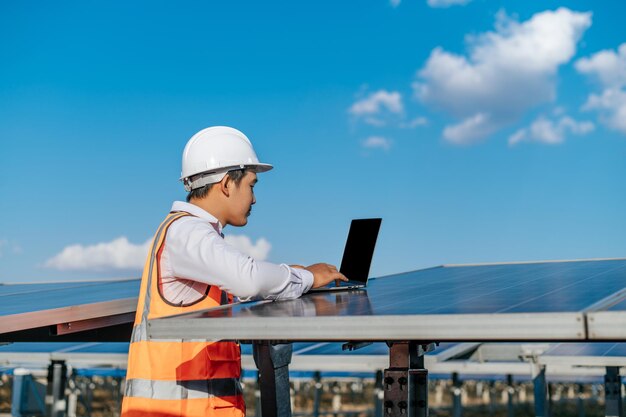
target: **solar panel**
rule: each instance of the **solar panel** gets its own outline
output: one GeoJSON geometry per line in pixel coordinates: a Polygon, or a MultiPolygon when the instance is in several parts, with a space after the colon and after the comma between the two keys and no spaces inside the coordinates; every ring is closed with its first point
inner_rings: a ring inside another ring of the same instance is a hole
{"type": "Polygon", "coordinates": [[[598,342],[594,343],[560,343],[552,347],[543,354],[539,359],[541,363],[549,366],[565,364],[572,366],[600,367],[613,366],[626,366],[626,343],[607,343],[598,342]]]}
{"type": "Polygon", "coordinates": [[[308,294],[297,300],[247,303],[228,308],[150,321],[150,335],[159,338],[199,337],[209,335],[213,339],[292,340],[388,340],[487,341],[508,340],[549,341],[582,340],[587,337],[584,309],[623,289],[626,276],[626,259],[613,260],[547,262],[485,265],[446,266],[415,271],[371,280],[367,290],[329,294],[308,294]]]}
{"type": "Polygon", "coordinates": [[[598,343],[560,343],[553,346],[544,353],[544,356],[582,356],[605,357],[622,357],[626,358],[626,343],[596,342],[598,343]]]}
{"type": "Polygon", "coordinates": [[[139,280],[103,281],[69,283],[0,285],[0,316],[24,313],[94,303],[119,299],[137,297],[139,290],[139,280]]]}
{"type": "MultiPolygon", "coordinates": [[[[136,279],[78,282],[0,285],[0,340],[5,341],[28,340],[49,340],[52,336],[67,335],[77,339],[80,334],[96,329],[111,328],[131,324],[136,306],[140,281],[136,279]]],[[[121,335],[103,333],[97,336],[92,333],[90,337],[118,340],[121,335]]]]}

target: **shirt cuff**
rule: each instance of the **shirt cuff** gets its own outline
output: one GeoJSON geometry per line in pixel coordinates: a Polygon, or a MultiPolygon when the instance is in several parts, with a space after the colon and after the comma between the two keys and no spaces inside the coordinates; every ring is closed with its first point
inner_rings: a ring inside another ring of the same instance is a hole
{"type": "Polygon", "coordinates": [[[313,274],[309,271],[304,269],[298,268],[289,267],[292,274],[299,278],[302,285],[302,294],[308,292],[311,288],[313,284],[313,274]]]}

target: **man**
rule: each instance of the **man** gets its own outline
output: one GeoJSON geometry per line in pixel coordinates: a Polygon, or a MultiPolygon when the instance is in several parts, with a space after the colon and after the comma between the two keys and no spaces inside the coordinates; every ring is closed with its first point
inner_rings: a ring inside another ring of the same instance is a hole
{"type": "Polygon", "coordinates": [[[198,416],[239,417],[246,414],[239,381],[241,370],[239,345],[234,342],[208,342],[201,340],[156,340],[147,338],[147,321],[154,318],[197,311],[232,303],[235,297],[275,299],[296,298],[310,289],[326,285],[334,280],[347,280],[334,266],[320,263],[305,267],[256,261],[225,242],[221,229],[227,225],[244,226],[256,201],[253,188],[257,181],[257,174],[272,169],[272,165],[260,163],[248,138],[241,132],[233,128],[218,126],[201,130],[189,140],[183,153],[181,180],[189,193],[186,202],[174,202],[170,213],[156,232],[143,272],[136,316],[129,352],[125,392],[122,408],[122,417],[145,416],[198,416]]]}

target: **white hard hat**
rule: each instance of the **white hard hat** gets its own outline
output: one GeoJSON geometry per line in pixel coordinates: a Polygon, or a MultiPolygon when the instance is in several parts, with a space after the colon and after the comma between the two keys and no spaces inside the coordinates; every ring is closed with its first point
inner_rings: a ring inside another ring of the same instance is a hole
{"type": "Polygon", "coordinates": [[[228,171],[247,168],[255,172],[264,172],[273,168],[271,164],[260,163],[249,139],[239,130],[224,126],[214,126],[202,130],[195,134],[187,143],[183,152],[181,178],[187,191],[221,181],[228,171]]]}

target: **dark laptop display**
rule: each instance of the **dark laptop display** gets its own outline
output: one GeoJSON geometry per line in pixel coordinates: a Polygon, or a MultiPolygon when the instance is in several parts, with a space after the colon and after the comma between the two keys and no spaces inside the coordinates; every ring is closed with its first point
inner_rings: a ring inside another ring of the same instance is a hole
{"type": "Polygon", "coordinates": [[[312,289],[308,292],[314,292],[335,290],[342,289],[351,289],[364,287],[367,283],[372,259],[382,219],[380,218],[374,218],[370,219],[356,219],[352,220],[340,268],[340,272],[346,276],[349,280],[348,282],[341,282],[338,287],[333,284],[329,286],[316,289],[312,289]]]}

